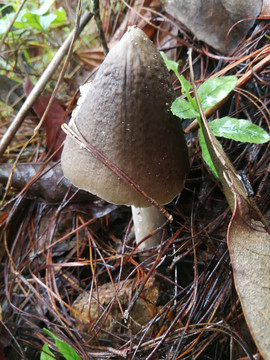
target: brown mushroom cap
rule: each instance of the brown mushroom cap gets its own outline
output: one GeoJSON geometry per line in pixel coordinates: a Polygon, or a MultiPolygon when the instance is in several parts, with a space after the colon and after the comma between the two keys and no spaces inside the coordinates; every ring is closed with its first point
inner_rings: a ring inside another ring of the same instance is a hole
{"type": "MultiPolygon", "coordinates": [[[[124,172],[152,198],[162,205],[168,203],[182,190],[187,172],[189,168],[187,149],[180,120],[173,116],[170,110],[171,103],[174,99],[174,93],[168,71],[158,51],[142,30],[131,26],[120,41],[109,53],[100,67],[93,81],[83,88],[83,94],[73,115],[70,126],[74,129],[72,121],[76,123],[77,128],[87,141],[124,172]]],[[[95,194],[111,203],[146,207],[151,205],[129,185],[103,164],[92,154],[75,142],[71,136],[66,137],[61,160],[64,174],[75,186],[95,194]]]]}

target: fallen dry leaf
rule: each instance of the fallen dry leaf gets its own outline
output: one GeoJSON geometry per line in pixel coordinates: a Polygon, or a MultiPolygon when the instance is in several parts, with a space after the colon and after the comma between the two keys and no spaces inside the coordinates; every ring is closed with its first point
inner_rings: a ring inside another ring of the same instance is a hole
{"type": "Polygon", "coordinates": [[[248,31],[253,25],[257,16],[259,16],[262,8],[262,0],[213,0],[209,1],[197,0],[161,0],[167,12],[182,23],[193,32],[196,37],[223,53],[234,51],[241,41],[246,35],[248,31]],[[226,38],[231,27],[238,22],[239,22],[230,32],[228,37],[227,50],[226,47],[226,38]],[[238,21],[252,17],[252,20],[245,20],[240,22],[238,21]]]}
{"type": "MultiPolygon", "coordinates": [[[[63,142],[65,138],[65,133],[62,131],[61,126],[65,119],[65,106],[56,99],[54,99],[51,105],[47,115],[44,120],[42,126],[46,133],[46,138],[47,150],[51,153],[58,149],[63,142]]],[[[51,96],[44,96],[40,95],[38,99],[33,106],[33,110],[34,110],[39,119],[41,119],[48,104],[51,96]]],[[[30,93],[33,88],[33,84],[31,82],[29,78],[27,78],[24,88],[27,95],[30,93]]],[[[60,159],[61,153],[59,150],[54,156],[53,160],[57,161],[60,159]]]]}
{"type": "MultiPolygon", "coordinates": [[[[67,200],[70,199],[65,206],[64,211],[75,211],[86,214],[90,217],[97,218],[103,217],[117,208],[117,205],[111,204],[101,200],[96,196],[86,191],[80,190],[73,186],[68,179],[64,177],[60,163],[50,163],[46,165],[42,163],[18,163],[13,174],[11,185],[18,190],[23,192],[27,198],[39,198],[48,203],[54,205],[62,203],[64,199],[67,200]],[[68,192],[68,198],[66,199],[65,198],[68,192]]],[[[13,165],[8,163],[4,164],[0,164],[0,183],[5,185],[9,178],[13,165]]]]}
{"type": "MultiPolygon", "coordinates": [[[[110,333],[128,333],[129,327],[123,323],[122,312],[120,309],[119,304],[121,304],[122,310],[126,309],[130,303],[130,299],[136,290],[136,279],[131,279],[115,284],[109,283],[98,286],[98,291],[93,291],[91,301],[89,293],[86,292],[77,298],[73,305],[74,313],[73,315],[76,321],[76,326],[79,330],[95,334],[95,332],[91,330],[100,317],[103,319],[108,315],[108,316],[105,322],[102,326],[102,335],[100,336],[107,338],[111,336],[110,333]]],[[[159,289],[157,285],[153,280],[149,280],[149,284],[145,288],[143,294],[146,298],[140,297],[138,298],[135,305],[132,310],[131,315],[131,327],[132,331],[138,331],[151,320],[155,314],[156,310],[154,302],[157,298],[159,293],[159,289]]],[[[99,326],[95,327],[97,329],[103,322],[99,320],[99,326]]]]}
{"type": "Polygon", "coordinates": [[[102,47],[98,47],[100,48],[76,50],[76,54],[81,62],[88,66],[91,70],[92,69],[100,65],[103,61],[105,57],[105,55],[102,47]]]}
{"type": "Polygon", "coordinates": [[[262,223],[251,218],[243,219],[238,204],[228,229],[227,238],[234,275],[236,288],[241,301],[242,307],[248,324],[255,341],[265,359],[270,359],[270,327],[269,323],[270,317],[270,237],[262,223]]]}
{"type": "MultiPolygon", "coordinates": [[[[60,164],[57,165],[53,164],[45,165],[42,163],[19,163],[16,167],[12,179],[12,186],[20,191],[27,186],[29,187],[28,196],[34,198],[38,197],[42,198],[47,202],[56,204],[62,201],[70,186],[72,186],[72,193],[76,190],[64,176],[60,164]]],[[[0,184],[6,184],[9,178],[13,165],[8,163],[0,165],[0,184]]],[[[89,200],[91,195],[93,200],[93,195],[89,194],[88,198],[89,200]]]]}
{"type": "Polygon", "coordinates": [[[227,239],[233,270],[235,286],[238,293],[246,320],[257,346],[265,360],[270,359],[270,247],[270,242],[269,227],[252,198],[247,195],[244,187],[232,164],[227,157],[211,130],[206,119],[201,107],[195,86],[193,80],[193,87],[198,107],[200,111],[202,128],[208,150],[218,174],[221,183],[227,200],[233,214],[229,226],[227,234],[227,239]]]}

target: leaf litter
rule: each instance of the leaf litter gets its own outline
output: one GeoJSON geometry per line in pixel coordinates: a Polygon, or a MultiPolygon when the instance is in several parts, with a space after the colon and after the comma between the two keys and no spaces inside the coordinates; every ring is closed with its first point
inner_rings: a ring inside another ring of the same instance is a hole
{"type": "MultiPolygon", "coordinates": [[[[192,167],[183,192],[179,198],[167,207],[175,220],[169,227],[169,237],[165,239],[157,258],[155,249],[151,271],[159,290],[158,298],[149,299],[140,292],[140,299],[147,307],[147,312],[153,319],[125,333],[125,324],[120,316],[110,312],[110,305],[104,310],[102,300],[104,285],[112,295],[114,309],[119,309],[119,290],[123,281],[133,281],[130,294],[126,298],[124,306],[128,306],[133,295],[146,278],[145,270],[140,267],[135,256],[132,230],[130,222],[131,215],[125,207],[112,207],[96,198],[87,200],[88,214],[82,210],[82,200],[72,205],[73,191],[69,186],[57,188],[62,175],[48,179],[37,170],[31,173],[36,164],[19,164],[18,170],[24,176],[19,185],[13,183],[0,217],[2,254],[1,274],[4,286],[0,290],[2,317],[1,333],[6,333],[0,342],[15,359],[25,356],[29,358],[39,357],[44,339],[44,327],[73,347],[82,358],[149,358],[203,358],[228,358],[231,344],[234,359],[259,357],[256,347],[246,327],[241,306],[233,285],[232,271],[226,239],[230,213],[218,182],[212,176],[202,161],[196,131],[189,138],[192,167]],[[97,323],[89,321],[89,326],[79,330],[74,319],[75,305],[79,302],[89,316],[91,299],[96,299],[99,305],[97,323]],[[120,327],[105,328],[106,317],[112,319],[120,327]],[[26,344],[32,342],[38,351],[26,344]],[[56,196],[57,201],[52,204],[50,200],[56,196]],[[43,187],[44,195],[39,191],[39,186],[43,187]],[[84,295],[86,300],[80,303],[84,295]]],[[[153,40],[158,39],[160,48],[165,47],[168,40],[168,29],[178,29],[179,38],[172,37],[176,51],[172,52],[173,60],[181,59],[182,73],[188,78],[189,68],[186,58],[187,46],[195,48],[197,58],[196,73],[201,81],[222,68],[230,66],[229,75],[240,76],[250,67],[246,54],[255,54],[265,43],[266,30],[261,23],[248,44],[244,42],[237,50],[237,57],[243,61],[235,65],[207,48],[202,48],[193,35],[184,28],[155,13],[150,1],[138,5],[138,12],[144,9],[142,18],[136,14],[137,21],[144,21],[145,7],[149,13],[147,28],[153,40]]],[[[222,144],[236,168],[248,175],[255,192],[258,205],[264,214],[269,207],[269,149],[267,145],[238,144],[225,139],[222,144]]],[[[254,120],[259,125],[264,124],[264,108],[249,101],[248,97],[234,94],[230,103],[216,110],[223,116],[246,117],[254,120]]],[[[228,235],[236,253],[229,249],[235,267],[233,257],[242,248],[232,240],[243,230],[250,243],[255,234],[261,234],[256,221],[251,224],[239,222],[234,228],[231,223],[228,235]],[[250,236],[247,229],[253,229],[250,236]]],[[[268,72],[263,71],[247,83],[246,89],[255,94],[265,104],[269,98],[267,90],[268,72]]],[[[42,139],[32,144],[24,158],[28,162],[38,158],[43,159],[45,143],[42,139]]],[[[105,14],[103,19],[107,38],[111,38],[109,20],[105,14]]],[[[16,148],[2,158],[6,164],[17,155],[16,148]]],[[[243,273],[236,265],[234,277],[236,285],[243,273]]],[[[133,10],[128,10],[123,18],[128,22],[133,10]]],[[[144,290],[151,289],[151,283],[145,282],[144,290]]],[[[262,260],[254,252],[254,263],[262,260]]],[[[56,169],[53,163],[49,163],[48,168],[56,169]]],[[[233,218],[241,219],[236,212],[233,218]]]]}

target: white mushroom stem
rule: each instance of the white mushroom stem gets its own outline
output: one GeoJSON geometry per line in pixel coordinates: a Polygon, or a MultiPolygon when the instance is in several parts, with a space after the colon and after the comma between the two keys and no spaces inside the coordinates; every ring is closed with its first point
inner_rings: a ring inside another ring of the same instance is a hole
{"type": "MultiPolygon", "coordinates": [[[[132,210],[133,221],[136,241],[137,245],[139,242],[153,231],[163,225],[166,220],[165,216],[154,206],[146,207],[144,208],[131,206],[132,210]]],[[[145,250],[155,246],[158,246],[161,242],[163,231],[158,231],[158,232],[143,242],[139,245],[138,250],[141,254],[143,251],[145,256],[145,250]]]]}

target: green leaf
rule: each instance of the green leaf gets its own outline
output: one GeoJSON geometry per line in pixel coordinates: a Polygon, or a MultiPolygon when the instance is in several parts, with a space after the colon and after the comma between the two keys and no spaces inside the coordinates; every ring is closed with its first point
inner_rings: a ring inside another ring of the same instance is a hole
{"type": "Polygon", "coordinates": [[[224,118],[216,119],[209,123],[209,125],[213,132],[216,137],[222,137],[235,140],[235,141],[253,143],[259,144],[267,142],[270,140],[270,136],[265,130],[249,121],[244,119],[239,119],[227,117],[222,117],[224,118]]]}
{"type": "Polygon", "coordinates": [[[198,113],[197,117],[199,114],[197,110],[197,107],[195,99],[191,97],[190,92],[189,92],[192,86],[191,85],[185,78],[183,75],[178,75],[178,78],[181,84],[182,88],[182,93],[186,96],[194,110],[198,113]]]}
{"type": "Polygon", "coordinates": [[[237,82],[237,77],[231,76],[226,76],[222,77],[212,78],[207,80],[199,87],[198,92],[199,97],[203,110],[205,110],[210,107],[214,105],[220,101],[228,95],[234,88],[237,82]]]}
{"type": "Polygon", "coordinates": [[[198,113],[189,102],[182,98],[181,99],[177,99],[172,103],[171,108],[172,113],[180,118],[185,119],[190,119],[198,117],[199,115],[198,113]]]}
{"type": "Polygon", "coordinates": [[[216,179],[217,178],[218,180],[218,175],[214,165],[211,157],[207,148],[207,147],[203,133],[202,134],[202,130],[200,127],[199,134],[199,140],[201,148],[202,153],[202,157],[212,172],[216,179]]]}
{"type": "Polygon", "coordinates": [[[40,8],[34,11],[30,11],[34,14],[39,15],[43,15],[47,13],[49,9],[55,1],[56,0],[45,0],[43,4],[42,4],[40,8]]]}
{"type": "Polygon", "coordinates": [[[4,17],[1,19],[0,20],[0,35],[5,33],[9,26],[11,21],[12,21],[13,18],[15,13],[12,13],[8,14],[4,17]]]}
{"type": "Polygon", "coordinates": [[[50,13],[52,14],[43,15],[45,16],[40,16],[40,24],[42,28],[43,30],[44,28],[45,32],[56,18],[58,16],[54,13],[50,13]]]}
{"type": "Polygon", "coordinates": [[[187,93],[191,87],[191,86],[185,79],[182,75],[179,74],[178,69],[179,64],[176,62],[168,59],[165,53],[161,51],[160,53],[166,65],[168,70],[172,70],[175,74],[180,82],[182,87],[182,90],[183,94],[185,90],[187,87],[187,93]],[[184,82],[186,81],[186,83],[184,82]]]}
{"type": "MultiPolygon", "coordinates": [[[[39,10],[33,10],[29,11],[28,9],[23,9],[19,14],[14,24],[14,27],[19,28],[32,28],[43,31],[47,31],[50,26],[57,26],[62,25],[66,23],[66,14],[65,9],[61,7],[50,14],[44,15],[40,15],[39,10]]],[[[44,8],[41,12],[43,13],[46,9],[44,8]]],[[[47,5],[48,6],[49,2],[47,5]]],[[[0,25],[1,27],[1,22],[0,25]]]]}
{"type": "Polygon", "coordinates": [[[62,7],[60,7],[56,10],[55,10],[53,14],[56,15],[55,19],[51,22],[50,26],[58,26],[66,24],[66,13],[64,8],[62,7]]]}
{"type": "Polygon", "coordinates": [[[43,29],[40,23],[40,16],[38,15],[33,14],[26,9],[23,9],[19,14],[15,22],[14,23],[14,27],[19,28],[25,28],[29,27],[34,28],[38,30],[43,30],[43,29]]]}
{"type": "Polygon", "coordinates": [[[53,354],[49,348],[47,344],[44,344],[42,348],[41,354],[40,356],[40,360],[51,360],[55,359],[55,358],[53,354]]]}
{"type": "Polygon", "coordinates": [[[181,84],[182,88],[182,93],[187,96],[189,93],[190,88],[191,90],[191,84],[187,81],[183,75],[179,75],[179,80],[181,84]]]}
{"type": "Polygon", "coordinates": [[[168,69],[168,70],[172,70],[177,76],[179,76],[178,69],[179,64],[176,62],[168,59],[165,53],[161,51],[160,52],[160,53],[168,69]]]}
{"type": "Polygon", "coordinates": [[[61,340],[51,332],[49,330],[45,329],[43,329],[45,332],[53,338],[57,347],[59,351],[63,356],[66,360],[82,360],[81,358],[75,351],[71,346],[61,340]]]}
{"type": "MultiPolygon", "coordinates": [[[[186,95],[187,98],[191,104],[193,108],[193,109],[197,110],[197,106],[195,101],[196,100],[192,98],[189,92],[192,86],[191,85],[185,78],[184,76],[179,74],[178,69],[178,63],[174,61],[168,59],[164,52],[160,52],[161,55],[168,69],[168,70],[172,70],[174,72],[178,79],[181,84],[182,90],[182,94],[186,95]]],[[[194,117],[193,115],[191,118],[194,117]]]]}

